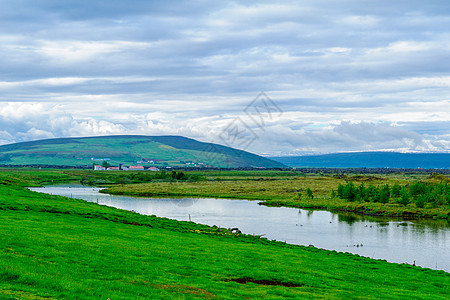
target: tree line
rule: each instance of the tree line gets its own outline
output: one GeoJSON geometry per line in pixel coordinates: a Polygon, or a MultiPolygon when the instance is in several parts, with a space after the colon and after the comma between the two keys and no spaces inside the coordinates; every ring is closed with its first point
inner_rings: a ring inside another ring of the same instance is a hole
{"type": "Polygon", "coordinates": [[[336,197],[352,202],[356,201],[361,202],[372,202],[387,203],[392,200],[397,203],[405,206],[413,202],[418,208],[422,208],[429,203],[433,207],[450,205],[450,186],[447,181],[438,183],[428,183],[419,181],[402,186],[396,183],[392,186],[388,184],[376,187],[372,185],[366,187],[363,183],[357,186],[351,181],[350,181],[345,184],[339,184],[337,190],[332,190],[331,195],[332,199],[336,197]]]}
{"type": "Polygon", "coordinates": [[[132,172],[96,172],[88,177],[88,175],[80,180],[81,184],[88,185],[119,184],[141,183],[163,181],[199,181],[204,180],[204,177],[196,174],[187,174],[181,171],[177,171],[173,170],[170,172],[166,172],[164,169],[159,172],[140,171],[132,172]]]}

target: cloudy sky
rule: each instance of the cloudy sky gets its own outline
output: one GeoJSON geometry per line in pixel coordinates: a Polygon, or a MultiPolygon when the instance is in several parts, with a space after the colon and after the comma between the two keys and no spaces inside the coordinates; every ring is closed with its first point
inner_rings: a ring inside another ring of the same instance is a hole
{"type": "Polygon", "coordinates": [[[359,0],[249,1],[222,1],[72,0],[0,0],[0,144],[56,137],[111,135],[115,134],[182,135],[203,141],[220,143],[265,155],[285,155],[369,150],[450,152],[450,2],[438,0],[363,1],[359,0]]]}

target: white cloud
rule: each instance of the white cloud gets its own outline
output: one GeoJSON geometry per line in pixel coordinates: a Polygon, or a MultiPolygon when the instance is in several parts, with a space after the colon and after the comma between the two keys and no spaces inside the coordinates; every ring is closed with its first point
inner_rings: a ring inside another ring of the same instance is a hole
{"type": "Polygon", "coordinates": [[[71,136],[88,136],[109,135],[122,134],[126,132],[126,128],[120,124],[115,124],[110,122],[104,121],[100,121],[91,119],[84,121],[77,121],[73,123],[69,131],[71,136]]]}
{"type": "Polygon", "coordinates": [[[56,105],[37,103],[39,104],[19,103],[9,103],[0,108],[0,124],[3,129],[0,138],[5,142],[16,142],[58,137],[79,136],[103,135],[124,133],[125,129],[122,125],[104,121],[100,121],[92,119],[84,120],[77,120],[60,105],[56,105]]]}
{"type": "Polygon", "coordinates": [[[91,41],[67,41],[43,41],[41,45],[36,49],[36,52],[58,63],[65,63],[70,64],[88,62],[94,59],[98,59],[105,55],[109,55],[120,52],[124,52],[136,49],[148,48],[148,43],[125,41],[109,41],[105,42],[91,41]]]}

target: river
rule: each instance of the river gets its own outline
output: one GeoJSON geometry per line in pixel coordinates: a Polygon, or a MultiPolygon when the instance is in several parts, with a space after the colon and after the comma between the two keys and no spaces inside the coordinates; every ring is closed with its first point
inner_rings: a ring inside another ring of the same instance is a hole
{"type": "Polygon", "coordinates": [[[41,188],[30,188],[31,190],[55,195],[71,197],[123,209],[135,211],[142,214],[169,218],[184,221],[191,221],[204,224],[230,228],[238,228],[244,233],[262,235],[267,238],[300,245],[313,245],[319,248],[344,252],[349,252],[377,259],[384,259],[390,262],[414,264],[424,267],[450,272],[450,226],[448,221],[435,221],[431,220],[415,221],[406,221],[362,216],[354,214],[338,214],[325,211],[318,211],[279,207],[275,208],[258,205],[258,201],[200,198],[140,198],[108,195],[99,193],[100,188],[77,186],[50,186],[41,188]]]}

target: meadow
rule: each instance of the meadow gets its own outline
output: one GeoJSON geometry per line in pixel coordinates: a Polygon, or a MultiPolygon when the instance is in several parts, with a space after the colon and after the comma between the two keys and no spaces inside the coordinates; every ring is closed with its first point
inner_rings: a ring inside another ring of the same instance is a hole
{"type": "MultiPolygon", "coordinates": [[[[350,299],[447,299],[450,286],[450,275],[446,272],[427,269],[404,264],[394,264],[350,254],[272,241],[256,236],[233,233],[227,229],[148,216],[64,197],[41,194],[29,191],[26,187],[52,183],[79,182],[86,176],[99,180],[110,181],[120,178],[121,173],[100,175],[89,171],[63,170],[0,170],[0,299],[184,299],[273,299],[296,298],[350,299]]],[[[180,185],[198,183],[211,183],[206,175],[204,181],[152,183],[180,185]]],[[[227,179],[238,182],[242,174],[235,174],[227,179]]]]}

